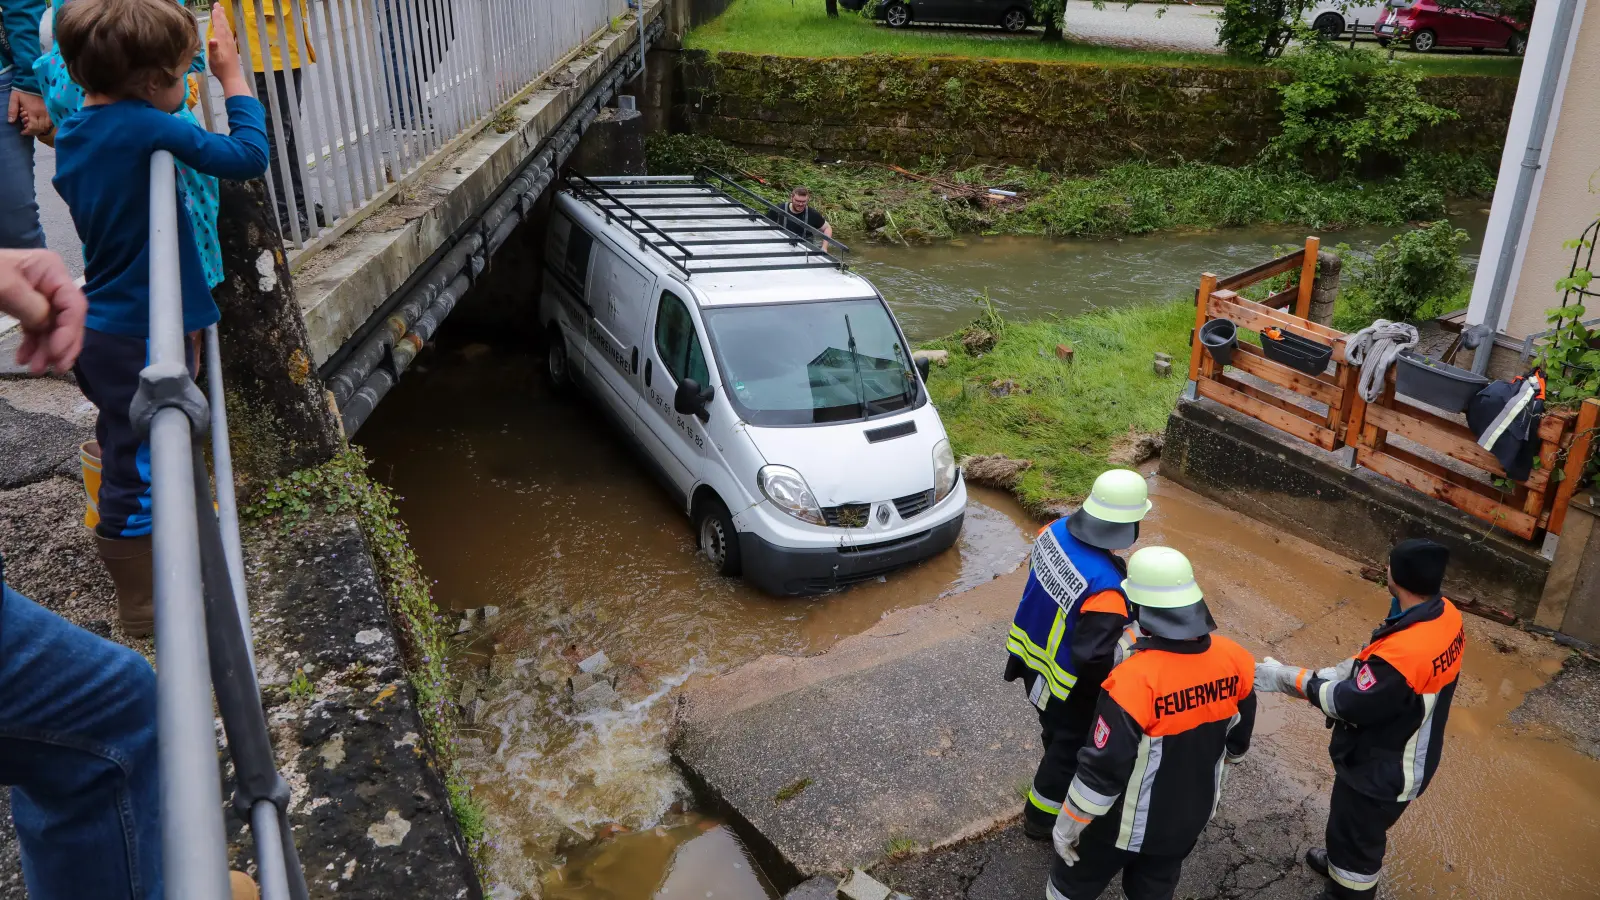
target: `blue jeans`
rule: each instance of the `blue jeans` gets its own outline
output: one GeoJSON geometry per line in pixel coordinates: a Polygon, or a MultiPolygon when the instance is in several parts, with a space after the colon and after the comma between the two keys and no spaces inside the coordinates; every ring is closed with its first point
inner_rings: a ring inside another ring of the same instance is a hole
{"type": "Polygon", "coordinates": [[[0,597],[0,784],[9,785],[26,886],[32,900],[158,900],[162,897],[155,674],[139,653],[83,630],[6,587],[0,597]]]}
{"type": "MultiPolygon", "coordinates": [[[[22,135],[22,122],[8,123],[0,113],[0,249],[23,249],[45,247],[36,200],[34,178],[34,138],[22,135]]],[[[9,72],[0,76],[0,110],[8,110],[11,96],[11,76],[9,72]]]]}

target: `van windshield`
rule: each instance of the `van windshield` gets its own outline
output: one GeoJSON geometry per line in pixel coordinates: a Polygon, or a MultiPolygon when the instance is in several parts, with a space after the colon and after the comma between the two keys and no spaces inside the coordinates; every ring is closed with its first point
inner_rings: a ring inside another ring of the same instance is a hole
{"type": "Polygon", "coordinates": [[[703,315],[730,398],[748,423],[762,425],[797,425],[856,420],[919,406],[923,394],[902,335],[880,298],[765,305],[703,308],[703,315]]]}

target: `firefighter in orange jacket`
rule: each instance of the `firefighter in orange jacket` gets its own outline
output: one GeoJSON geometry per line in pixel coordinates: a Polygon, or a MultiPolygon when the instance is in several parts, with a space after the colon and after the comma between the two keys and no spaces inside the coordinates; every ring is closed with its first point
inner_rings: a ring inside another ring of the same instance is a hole
{"type": "Polygon", "coordinates": [[[1048,900],[1095,900],[1119,871],[1128,900],[1168,900],[1174,895],[1183,862],[1218,807],[1227,764],[1238,762],[1248,750],[1256,712],[1253,657],[1231,639],[1218,635],[1187,558],[1171,548],[1149,547],[1132,554],[1123,587],[1137,618],[1129,629],[1135,639],[1103,683],[1090,738],[1084,746],[1053,834],[1057,857],[1047,888],[1048,900]]]}
{"type": "Polygon", "coordinates": [[[1256,681],[1261,690],[1281,692],[1306,699],[1334,724],[1330,751],[1336,774],[1326,835],[1326,847],[1308,850],[1305,862],[1329,881],[1322,897],[1355,900],[1375,897],[1385,851],[1387,831],[1428,785],[1441,759],[1447,719],[1465,646],[1462,614],[1440,592],[1449,556],[1448,548],[1428,540],[1408,540],[1393,547],[1387,574],[1392,598],[1390,614],[1359,653],[1337,666],[1315,671],[1284,665],[1269,658],[1257,667],[1256,681]]]}

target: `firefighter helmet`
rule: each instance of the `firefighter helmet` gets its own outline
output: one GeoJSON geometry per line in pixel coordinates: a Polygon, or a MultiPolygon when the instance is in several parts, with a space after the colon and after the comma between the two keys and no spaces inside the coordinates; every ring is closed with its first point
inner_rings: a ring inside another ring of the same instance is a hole
{"type": "Polygon", "coordinates": [[[1135,614],[1142,630],[1156,636],[1179,640],[1197,638],[1215,630],[1216,626],[1203,599],[1203,593],[1195,580],[1191,563],[1180,551],[1166,547],[1148,547],[1135,552],[1128,561],[1127,578],[1121,583],[1125,594],[1137,608],[1135,614]]]}
{"type": "Polygon", "coordinates": [[[1088,496],[1079,510],[1068,519],[1068,530],[1075,538],[1089,545],[1108,550],[1125,549],[1136,542],[1139,533],[1138,524],[1153,505],[1148,498],[1148,486],[1143,476],[1130,469],[1117,468],[1108,470],[1097,477],[1088,496]]]}

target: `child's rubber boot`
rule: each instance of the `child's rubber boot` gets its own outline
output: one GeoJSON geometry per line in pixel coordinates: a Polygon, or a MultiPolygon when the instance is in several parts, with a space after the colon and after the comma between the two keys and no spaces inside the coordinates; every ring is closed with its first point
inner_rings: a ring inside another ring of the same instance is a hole
{"type": "Polygon", "coordinates": [[[230,871],[231,900],[259,900],[259,890],[255,882],[245,873],[238,871],[230,871]]]}
{"type": "Polygon", "coordinates": [[[152,543],[149,535],[132,538],[110,539],[96,535],[99,554],[112,579],[116,592],[119,620],[123,631],[130,637],[143,638],[153,635],[154,616],[152,543]]]}

